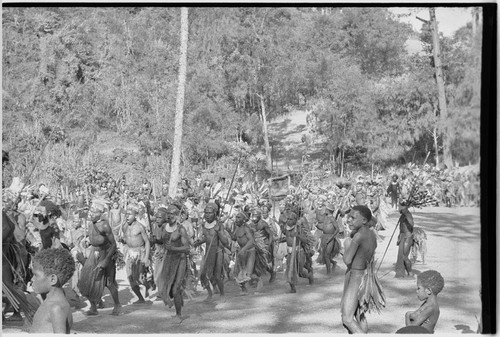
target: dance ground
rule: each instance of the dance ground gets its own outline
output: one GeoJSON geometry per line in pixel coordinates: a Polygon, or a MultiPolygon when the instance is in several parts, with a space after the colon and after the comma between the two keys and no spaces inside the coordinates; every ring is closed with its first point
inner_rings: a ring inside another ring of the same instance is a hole
{"type": "MultiPolygon", "coordinates": [[[[213,301],[204,301],[207,293],[198,285],[199,293],[192,299],[186,299],[183,311],[185,319],[180,321],[172,317],[175,313],[174,309],[166,307],[162,301],[149,301],[140,305],[130,304],[137,299],[130,291],[124,270],[118,271],[119,294],[123,309],[122,316],[111,316],[112,301],[107,289],[104,296],[105,305],[98,316],[86,317],[83,313],[89,306],[73,310],[74,325],[71,333],[84,334],[131,334],[193,333],[347,333],[341,324],[340,307],[345,268],[339,255],[337,266],[331,276],[326,275],[325,267],[314,263],[315,283],[309,286],[307,279],[300,279],[296,294],[291,294],[283,272],[278,273],[276,282],[270,285],[266,275],[263,289],[258,293],[255,288],[250,288],[248,296],[239,296],[240,290],[234,281],[226,281],[226,301],[221,301],[219,295],[214,295],[213,301]]],[[[480,245],[480,225],[479,208],[459,208],[429,207],[413,210],[415,225],[424,229],[427,234],[427,253],[424,264],[419,257],[414,267],[415,274],[431,269],[439,271],[444,277],[445,287],[438,296],[441,312],[435,333],[476,333],[481,312],[480,289],[481,280],[480,245]]],[[[375,312],[368,314],[369,333],[393,333],[404,325],[405,312],[416,309],[421,305],[416,296],[416,277],[407,279],[396,279],[394,270],[397,254],[397,231],[391,242],[378,274],[386,296],[386,307],[380,314],[375,312]]],[[[388,219],[388,228],[380,233],[381,239],[378,243],[376,258],[380,261],[389,242],[398,218],[398,213],[392,212],[388,219]]],[[[3,322],[2,329],[4,335],[18,335],[23,333],[19,324],[3,322]]],[[[156,298],[153,291],[151,298],[156,298]]]]}

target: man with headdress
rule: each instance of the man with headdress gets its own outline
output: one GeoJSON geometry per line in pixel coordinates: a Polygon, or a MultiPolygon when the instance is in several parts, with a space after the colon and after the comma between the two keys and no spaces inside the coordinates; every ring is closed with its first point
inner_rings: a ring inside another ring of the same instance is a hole
{"type": "Polygon", "coordinates": [[[109,289],[114,303],[114,308],[111,315],[119,315],[121,306],[119,302],[117,284],[115,277],[116,273],[115,258],[116,260],[116,242],[111,228],[103,215],[107,206],[105,200],[93,200],[90,209],[89,215],[91,222],[88,229],[89,241],[91,247],[89,256],[85,262],[81,272],[81,277],[78,283],[78,287],[82,295],[90,301],[90,308],[85,315],[97,315],[97,305],[101,300],[105,286],[109,289]]]}
{"type": "Polygon", "coordinates": [[[188,275],[188,256],[190,248],[188,235],[185,228],[181,224],[179,220],[180,210],[176,205],[171,204],[165,208],[159,208],[158,215],[164,224],[161,238],[156,238],[156,243],[163,245],[165,252],[163,259],[163,263],[158,278],[158,291],[165,304],[170,307],[174,304],[176,312],[176,318],[182,320],[181,310],[183,305],[183,292],[186,285],[186,278],[188,275]]]}
{"type": "Polygon", "coordinates": [[[313,252],[311,247],[314,241],[314,239],[306,226],[302,225],[296,212],[291,209],[285,209],[285,215],[286,223],[283,231],[284,237],[283,241],[287,243],[287,253],[286,277],[287,281],[290,285],[292,293],[296,293],[296,285],[298,281],[298,277],[309,278],[309,284],[313,284],[313,271],[311,258],[310,253],[313,252]]]}
{"type": "Polygon", "coordinates": [[[412,276],[412,264],[409,256],[413,243],[413,234],[414,224],[413,217],[408,208],[407,201],[402,200],[400,203],[399,212],[400,210],[401,215],[398,222],[400,226],[400,232],[398,236],[397,245],[399,246],[397,259],[396,266],[396,273],[395,277],[402,278],[406,276],[412,276]]]}
{"type": "Polygon", "coordinates": [[[327,204],[326,207],[327,212],[322,222],[318,222],[316,226],[322,233],[320,240],[319,256],[317,262],[320,264],[326,264],[327,275],[330,275],[332,271],[332,263],[334,268],[336,265],[336,261],[333,260],[338,254],[340,250],[340,243],[336,236],[339,232],[339,228],[336,220],[333,214],[335,207],[331,204],[327,204]]]}
{"type": "MultiPolygon", "coordinates": [[[[268,223],[261,219],[262,215],[260,208],[256,207],[252,210],[250,227],[254,232],[254,237],[255,241],[257,258],[261,263],[257,263],[257,265],[261,265],[265,269],[260,271],[257,275],[260,276],[264,274],[266,269],[270,273],[271,276],[269,281],[270,283],[274,282],[276,275],[274,268],[274,260],[273,251],[274,233],[268,223]]],[[[258,289],[262,288],[262,282],[259,277],[258,289]]]]}
{"type": "Polygon", "coordinates": [[[229,243],[224,233],[223,225],[217,220],[216,215],[218,212],[218,206],[214,203],[208,203],[205,208],[204,213],[204,220],[202,226],[202,238],[195,242],[195,247],[205,243],[206,247],[204,256],[202,262],[200,276],[201,283],[208,292],[207,300],[212,298],[212,291],[210,283],[216,284],[219,290],[222,301],[225,299],[223,277],[224,247],[229,248],[229,243]]]}
{"type": "Polygon", "coordinates": [[[137,221],[137,208],[129,207],[126,213],[126,223],[122,226],[124,242],[127,246],[125,250],[125,257],[127,276],[132,290],[138,298],[138,299],[134,304],[144,303],[145,301],[140,291],[140,285],[142,284],[146,286],[146,296],[148,296],[148,285],[145,278],[145,270],[149,265],[150,243],[144,226],[137,221]]]}

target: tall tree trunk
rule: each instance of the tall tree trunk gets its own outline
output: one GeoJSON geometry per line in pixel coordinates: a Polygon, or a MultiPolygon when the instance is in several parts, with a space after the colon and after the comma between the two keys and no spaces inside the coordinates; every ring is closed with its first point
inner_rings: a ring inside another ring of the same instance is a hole
{"type": "Polygon", "coordinates": [[[344,168],[344,149],[342,149],[341,156],[341,168],[340,177],[343,178],[344,168]]]}
{"type": "Polygon", "coordinates": [[[474,7],[472,10],[472,14],[473,18],[472,23],[472,47],[473,63],[474,67],[473,72],[478,75],[473,77],[472,90],[471,106],[479,108],[480,107],[481,71],[481,59],[482,37],[482,9],[479,7],[474,7]]]}
{"type": "Polygon", "coordinates": [[[435,163],[436,167],[439,167],[439,162],[438,145],[438,141],[437,128],[438,127],[434,126],[433,133],[434,144],[435,154],[435,163]]]}
{"type": "Polygon", "coordinates": [[[182,142],[182,136],[184,99],[186,75],[187,59],[188,27],[188,7],[181,7],[181,39],[179,63],[180,65],[178,80],[178,86],[176,102],[174,141],[171,166],[169,189],[168,195],[172,198],[175,196],[179,179],[180,161],[182,142]]]}
{"type": "Polygon", "coordinates": [[[270,147],[268,135],[267,124],[267,117],[265,108],[265,104],[263,95],[257,94],[257,95],[260,99],[261,111],[263,127],[264,137],[265,152],[266,160],[266,169],[270,171],[272,170],[271,150],[270,147]]]}
{"type": "Polygon", "coordinates": [[[450,169],[453,165],[453,161],[451,151],[451,129],[448,124],[448,114],[445,91],[440,54],[440,50],[438,30],[434,7],[429,8],[430,19],[433,41],[433,52],[437,86],[438,90],[438,98],[440,113],[442,124],[443,155],[443,163],[450,169]]]}

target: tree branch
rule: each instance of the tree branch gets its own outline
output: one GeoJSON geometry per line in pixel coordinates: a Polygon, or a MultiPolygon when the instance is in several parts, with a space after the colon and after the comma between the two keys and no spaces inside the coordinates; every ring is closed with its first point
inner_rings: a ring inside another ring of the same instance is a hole
{"type": "Polygon", "coordinates": [[[425,23],[429,23],[430,21],[423,19],[417,16],[416,15],[416,19],[417,19],[425,23]]]}

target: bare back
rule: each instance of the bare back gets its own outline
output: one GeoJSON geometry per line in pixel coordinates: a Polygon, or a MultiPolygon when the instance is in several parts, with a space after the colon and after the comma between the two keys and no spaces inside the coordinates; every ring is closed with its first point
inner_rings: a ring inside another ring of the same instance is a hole
{"type": "Polygon", "coordinates": [[[352,261],[351,269],[362,270],[366,269],[368,264],[372,259],[374,255],[377,244],[376,237],[372,230],[365,226],[364,226],[353,236],[353,242],[357,242],[358,247],[352,261]]]}
{"type": "Polygon", "coordinates": [[[69,334],[73,323],[71,308],[61,289],[61,293],[58,294],[46,299],[40,306],[33,317],[33,322],[30,329],[30,333],[62,333],[69,334]]]}

